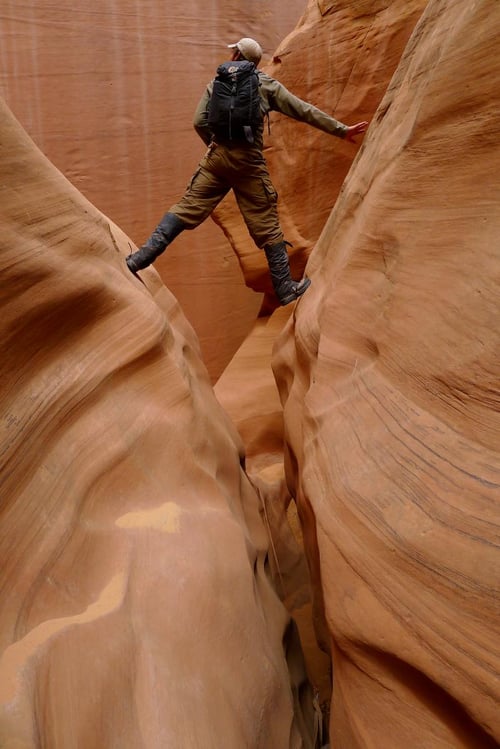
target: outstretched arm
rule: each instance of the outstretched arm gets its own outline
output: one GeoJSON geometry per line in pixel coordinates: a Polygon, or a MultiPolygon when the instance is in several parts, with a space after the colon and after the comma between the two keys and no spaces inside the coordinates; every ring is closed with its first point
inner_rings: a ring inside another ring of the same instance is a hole
{"type": "Polygon", "coordinates": [[[269,109],[280,112],[285,115],[296,120],[310,125],[329,134],[344,138],[348,129],[347,126],[311,104],[294,95],[281,83],[267,75],[260,73],[261,93],[267,101],[269,109]]]}
{"type": "Polygon", "coordinates": [[[345,135],[345,139],[351,142],[355,143],[355,136],[363,133],[367,130],[368,123],[367,121],[363,121],[352,126],[348,126],[345,135]]]}
{"type": "Polygon", "coordinates": [[[278,81],[265,74],[261,73],[260,78],[262,86],[261,90],[268,103],[269,108],[282,113],[294,119],[304,122],[328,133],[353,142],[354,137],[364,132],[368,126],[368,122],[361,122],[352,126],[348,126],[337,120],[306,101],[302,100],[290,92],[278,81]]]}

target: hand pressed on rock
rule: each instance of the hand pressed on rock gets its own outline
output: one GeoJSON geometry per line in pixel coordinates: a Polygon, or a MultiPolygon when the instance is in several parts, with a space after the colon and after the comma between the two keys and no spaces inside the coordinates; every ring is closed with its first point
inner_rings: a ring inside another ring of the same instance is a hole
{"type": "Polygon", "coordinates": [[[365,132],[367,128],[369,123],[366,121],[364,121],[348,127],[345,136],[345,140],[355,143],[355,136],[361,134],[365,132]]]}

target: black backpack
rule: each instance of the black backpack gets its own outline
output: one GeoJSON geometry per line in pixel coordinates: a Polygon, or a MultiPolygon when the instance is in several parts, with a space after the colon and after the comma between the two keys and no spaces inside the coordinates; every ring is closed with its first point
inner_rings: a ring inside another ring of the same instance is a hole
{"type": "Polygon", "coordinates": [[[208,124],[215,137],[224,140],[245,140],[250,143],[254,142],[254,131],[263,121],[259,91],[259,77],[254,63],[244,60],[223,63],[217,69],[217,73],[213,85],[213,90],[208,107],[208,124]]]}

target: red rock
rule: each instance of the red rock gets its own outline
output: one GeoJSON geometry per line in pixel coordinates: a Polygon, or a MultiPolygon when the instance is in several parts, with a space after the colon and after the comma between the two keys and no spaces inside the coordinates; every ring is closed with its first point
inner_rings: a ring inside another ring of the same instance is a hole
{"type": "Polygon", "coordinates": [[[311,569],[324,609],[323,630],[330,635],[334,667],[331,731],[332,746],[357,747],[494,747],[500,740],[499,700],[498,499],[500,495],[500,460],[498,188],[500,63],[493,51],[500,21],[499,4],[449,1],[430,2],[409,44],[307,268],[313,281],[277,345],[274,365],[285,405],[284,418],[289,452],[287,481],[297,495],[311,569]]]}
{"type": "MultiPolygon", "coordinates": [[[[2,109],[0,153],[2,383],[0,580],[3,604],[0,622],[0,745],[15,746],[200,746],[298,747],[312,731],[313,705],[304,681],[300,650],[279,595],[299,623],[310,680],[326,695],[329,666],[312,641],[312,630],[333,659],[334,677],[330,732],[332,748],[496,747],[499,740],[497,507],[500,467],[497,210],[498,106],[500,70],[494,54],[500,8],[495,0],[430,2],[374,115],[424,2],[309,2],[305,16],[268,65],[289,87],[342,118],[374,119],[351,171],[355,149],[338,140],[326,151],[320,134],[295,135],[298,124],[276,119],[267,153],[280,193],[286,235],[294,240],[293,270],[301,272],[307,259],[313,286],[297,305],[260,318],[213,392],[195,335],[175,298],[152,269],[143,274],[143,286],[124,269],[129,236],[81,195],[78,171],[64,170],[76,188],[44,159],[6,109],[2,109]],[[304,546],[314,591],[313,606],[300,545],[304,546]],[[327,218],[346,174],[335,211],[327,218]]],[[[194,242],[187,266],[197,268],[204,290],[206,342],[224,338],[219,297],[235,277],[236,256],[226,249],[227,272],[213,274],[212,254],[200,254],[194,242]]],[[[138,35],[131,16],[118,16],[111,30],[103,23],[91,68],[106,77],[106,60],[129,70],[123,41],[138,35]]],[[[248,286],[268,290],[262,255],[249,245],[229,205],[217,215],[236,250],[248,286]]],[[[212,374],[253,323],[259,298],[248,291],[230,325],[239,332],[214,356],[212,374]]],[[[55,111],[49,83],[33,75],[33,96],[15,95],[30,112],[55,111]]],[[[120,90],[99,120],[116,133],[144,130],[126,123],[120,90]]],[[[183,289],[180,239],[159,267],[168,284],[183,289]]],[[[69,25],[66,82],[87,74],[75,45],[78,25],[69,25]]],[[[143,37],[170,27],[181,41],[186,16],[178,12],[171,25],[151,7],[143,37]]],[[[85,136],[86,84],[65,103],[85,136]]],[[[179,71],[172,45],[161,45],[161,57],[140,58],[158,86],[165,80],[152,69],[160,58],[179,71]]],[[[60,30],[61,12],[39,4],[44,21],[34,38],[60,30]]],[[[130,155],[120,135],[108,150],[123,165],[130,155]]],[[[36,73],[49,50],[27,46],[36,73]]],[[[107,200],[118,200],[107,179],[95,182],[107,200]]],[[[13,58],[27,64],[22,34],[13,58]]],[[[68,134],[49,116],[46,132],[68,134]]],[[[145,213],[127,205],[125,224],[145,213]]],[[[120,194],[131,200],[126,178],[120,194]]]]}
{"type": "Polygon", "coordinates": [[[195,335],[175,299],[152,268],[142,274],[144,284],[129,274],[124,261],[129,239],[74,188],[36,148],[2,102],[1,108],[0,263],[1,403],[0,462],[1,492],[0,582],[2,607],[0,622],[0,745],[7,747],[103,747],[228,746],[299,747],[312,729],[300,648],[267,573],[266,562],[270,547],[259,498],[242,469],[243,449],[235,429],[215,399],[195,335]]]}

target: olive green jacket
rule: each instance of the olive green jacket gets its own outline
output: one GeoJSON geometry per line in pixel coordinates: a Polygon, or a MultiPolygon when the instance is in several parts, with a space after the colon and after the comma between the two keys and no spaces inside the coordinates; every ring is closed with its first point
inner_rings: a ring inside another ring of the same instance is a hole
{"type": "MultiPolygon", "coordinates": [[[[275,79],[261,71],[258,71],[260,83],[259,89],[264,115],[272,111],[277,111],[298,121],[306,123],[327,133],[343,138],[347,131],[347,126],[310,104],[302,100],[288,91],[285,86],[275,79]]],[[[207,87],[197,107],[193,122],[194,128],[207,145],[211,143],[212,135],[207,120],[207,110],[213,86],[213,81],[207,87]]],[[[262,150],[263,144],[263,124],[255,134],[255,145],[262,150]]]]}

